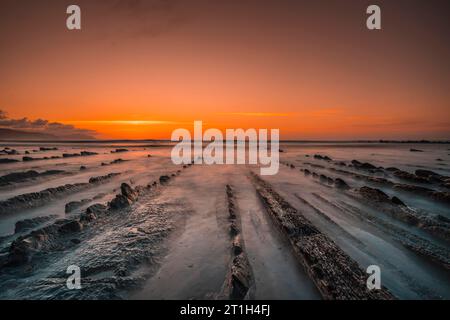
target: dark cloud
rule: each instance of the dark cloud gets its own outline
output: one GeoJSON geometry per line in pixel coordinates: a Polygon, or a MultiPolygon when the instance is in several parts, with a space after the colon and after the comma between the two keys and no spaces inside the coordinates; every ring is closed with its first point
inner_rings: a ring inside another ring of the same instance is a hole
{"type": "Polygon", "coordinates": [[[28,132],[37,132],[49,134],[54,135],[60,138],[75,139],[95,139],[96,132],[92,130],[83,129],[77,128],[72,125],[69,125],[57,122],[50,122],[44,119],[30,120],[26,117],[21,119],[12,119],[7,116],[7,113],[0,109],[0,127],[27,131],[28,132]]]}

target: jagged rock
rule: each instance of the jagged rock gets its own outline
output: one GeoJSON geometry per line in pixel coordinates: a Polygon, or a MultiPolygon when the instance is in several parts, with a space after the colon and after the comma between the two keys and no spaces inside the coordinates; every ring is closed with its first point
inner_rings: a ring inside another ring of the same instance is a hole
{"type": "Polygon", "coordinates": [[[86,203],[92,200],[90,199],[85,199],[78,201],[74,201],[70,202],[65,205],[65,213],[69,213],[80,207],[86,203]]]}
{"type": "Polygon", "coordinates": [[[406,206],[404,202],[399,199],[399,198],[395,196],[391,198],[392,203],[393,203],[397,205],[404,206],[406,206]]]}
{"type": "Polygon", "coordinates": [[[20,195],[14,197],[0,202],[0,214],[4,214],[18,210],[30,208],[35,207],[46,204],[50,200],[54,198],[86,188],[89,184],[84,183],[72,184],[74,185],[69,184],[53,188],[46,189],[42,191],[38,192],[29,193],[20,195]]]}
{"type": "Polygon", "coordinates": [[[22,172],[16,172],[5,175],[0,177],[0,185],[3,185],[16,182],[20,182],[31,178],[35,178],[39,176],[39,172],[32,170],[28,170],[30,171],[22,172]]]}
{"type": "Polygon", "coordinates": [[[249,263],[247,259],[244,255],[239,255],[233,258],[233,263],[231,268],[230,291],[230,300],[241,300],[245,298],[249,290],[251,283],[251,269],[249,263]]]}
{"type": "Polygon", "coordinates": [[[26,162],[33,161],[42,160],[45,158],[35,158],[27,156],[23,156],[25,157],[22,157],[22,161],[26,162]]]}
{"type": "Polygon", "coordinates": [[[391,201],[388,195],[382,191],[378,189],[372,188],[365,186],[364,186],[359,189],[359,192],[363,197],[372,201],[381,202],[391,202],[391,201]]]}
{"type": "Polygon", "coordinates": [[[133,202],[137,200],[138,195],[136,191],[134,191],[132,187],[126,183],[122,183],[121,186],[121,191],[122,195],[126,197],[131,201],[133,202]]]}
{"type": "Polygon", "coordinates": [[[25,231],[36,227],[53,219],[57,217],[56,215],[51,215],[49,216],[45,216],[32,218],[23,220],[16,222],[15,227],[15,233],[17,233],[25,231]]]}
{"type": "Polygon", "coordinates": [[[324,156],[316,154],[315,153],[314,158],[320,160],[330,161],[332,160],[331,158],[327,156],[324,156]]]}
{"type": "Polygon", "coordinates": [[[55,151],[59,149],[56,147],[40,147],[39,150],[42,151],[55,151]]]}
{"type": "Polygon", "coordinates": [[[394,190],[398,190],[405,191],[417,194],[423,195],[427,195],[433,192],[434,192],[434,190],[424,187],[412,185],[404,184],[394,184],[393,187],[394,190]]]}
{"type": "Polygon", "coordinates": [[[300,212],[290,204],[272,188],[270,184],[253,174],[252,176],[258,193],[265,207],[267,212],[284,232],[293,249],[294,254],[314,281],[324,299],[342,300],[355,299],[394,299],[391,293],[385,289],[369,291],[366,286],[367,275],[358,264],[330,239],[318,229],[300,212]]]}
{"type": "Polygon", "coordinates": [[[427,179],[423,178],[411,173],[405,171],[399,170],[400,171],[396,171],[392,174],[396,177],[405,180],[412,181],[418,183],[427,183],[429,182],[427,179]]]}
{"type": "Polygon", "coordinates": [[[93,213],[97,215],[97,216],[105,213],[107,209],[107,208],[105,205],[101,204],[93,204],[86,209],[86,213],[93,213]]]}
{"type": "Polygon", "coordinates": [[[81,156],[81,155],[77,153],[65,153],[61,156],[64,158],[78,157],[81,156]]]}
{"type": "Polygon", "coordinates": [[[64,233],[69,233],[78,232],[82,230],[83,229],[83,225],[77,220],[72,220],[60,226],[59,231],[59,232],[64,233]]]}
{"type": "Polygon", "coordinates": [[[95,152],[85,151],[81,151],[80,155],[83,156],[88,156],[97,155],[99,154],[95,152]]]}
{"type": "Polygon", "coordinates": [[[447,204],[450,204],[450,192],[439,192],[435,191],[435,192],[430,193],[430,197],[435,200],[443,202],[447,204]]]}
{"type": "Polygon", "coordinates": [[[113,209],[120,209],[128,207],[131,205],[131,201],[125,196],[121,194],[117,195],[116,196],[110,203],[110,207],[113,209]]]}
{"type": "Polygon", "coordinates": [[[336,188],[346,190],[350,189],[350,187],[344,180],[340,178],[337,178],[334,180],[334,184],[336,188]]]}
{"type": "Polygon", "coordinates": [[[17,150],[13,149],[5,148],[2,150],[0,150],[0,154],[1,153],[9,155],[16,155],[20,154],[17,150]]]}
{"type": "Polygon", "coordinates": [[[102,176],[92,177],[89,179],[89,183],[92,184],[93,184],[97,183],[102,182],[118,175],[120,174],[118,173],[112,173],[102,176]]]}
{"type": "Polygon", "coordinates": [[[161,176],[160,176],[159,180],[161,184],[164,184],[169,182],[170,178],[169,176],[165,175],[161,176]]]}
{"type": "Polygon", "coordinates": [[[118,149],[117,149],[113,151],[110,152],[112,153],[119,153],[126,152],[130,151],[128,149],[120,148],[118,149]]]}
{"type": "Polygon", "coordinates": [[[354,167],[365,170],[374,170],[378,168],[373,165],[372,164],[365,162],[367,163],[361,163],[360,161],[356,160],[352,160],[351,163],[352,163],[354,167]]]}
{"type": "Polygon", "coordinates": [[[1,158],[0,161],[0,163],[10,163],[19,162],[19,160],[15,159],[1,158]]]}
{"type": "Polygon", "coordinates": [[[233,240],[232,246],[233,254],[236,256],[242,253],[243,251],[240,235],[236,235],[233,240]]]}

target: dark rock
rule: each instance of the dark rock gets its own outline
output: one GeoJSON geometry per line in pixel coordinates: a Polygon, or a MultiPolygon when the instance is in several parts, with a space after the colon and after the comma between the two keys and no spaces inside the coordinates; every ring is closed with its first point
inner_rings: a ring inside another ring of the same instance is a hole
{"type": "Polygon", "coordinates": [[[161,184],[164,184],[169,182],[170,178],[169,176],[165,175],[161,176],[160,176],[159,180],[161,184]]]}
{"type": "Polygon", "coordinates": [[[35,178],[39,176],[39,172],[32,170],[28,170],[30,171],[22,172],[16,172],[5,175],[0,177],[0,185],[4,185],[12,183],[20,182],[28,179],[35,178]]]}
{"type": "Polygon", "coordinates": [[[10,163],[19,162],[19,160],[15,159],[1,158],[0,161],[0,163],[10,163]]]}
{"type": "Polygon", "coordinates": [[[429,170],[426,170],[420,169],[415,171],[415,174],[420,177],[429,178],[431,176],[442,177],[441,175],[429,170]]]}
{"type": "Polygon", "coordinates": [[[118,159],[116,159],[111,162],[111,164],[115,164],[127,161],[125,160],[124,160],[120,158],[118,159]]]}
{"type": "Polygon", "coordinates": [[[350,187],[344,180],[340,178],[337,178],[334,180],[334,184],[336,188],[346,190],[350,189],[350,187]]]}
{"type": "Polygon", "coordinates": [[[59,149],[55,147],[54,147],[40,147],[39,150],[42,151],[55,151],[59,149]]]}
{"type": "Polygon", "coordinates": [[[425,152],[422,150],[412,148],[411,147],[410,152],[425,152]]]}
{"type": "Polygon", "coordinates": [[[83,156],[90,156],[97,155],[99,154],[95,152],[85,151],[81,151],[80,155],[83,156]]]}
{"type": "Polygon", "coordinates": [[[52,215],[48,216],[45,216],[32,218],[23,220],[16,222],[15,227],[15,233],[23,232],[24,231],[35,228],[40,225],[49,221],[57,217],[56,215],[52,215]]]}
{"type": "Polygon", "coordinates": [[[130,151],[128,149],[120,148],[118,149],[117,149],[113,151],[110,152],[112,153],[119,153],[126,152],[130,151]]]}
{"type": "Polygon", "coordinates": [[[390,167],[386,168],[387,171],[394,172],[399,171],[401,170],[395,167],[390,167]]]}
{"type": "Polygon", "coordinates": [[[412,181],[418,183],[427,183],[429,182],[427,179],[423,178],[411,173],[405,171],[399,170],[400,171],[396,171],[392,174],[396,177],[405,180],[412,181]]]}
{"type": "Polygon", "coordinates": [[[121,186],[121,193],[131,201],[133,202],[137,200],[138,195],[136,191],[134,191],[132,187],[126,183],[122,183],[121,186]]]}
{"type": "Polygon", "coordinates": [[[65,205],[65,213],[69,213],[80,207],[86,203],[92,200],[89,199],[84,199],[80,201],[74,201],[70,202],[65,205]]]}
{"type": "Polygon", "coordinates": [[[397,205],[404,206],[406,206],[404,202],[399,199],[399,198],[395,196],[391,198],[392,203],[393,203],[397,205]]]}
{"type": "Polygon", "coordinates": [[[315,159],[322,160],[330,161],[332,160],[331,158],[327,156],[324,156],[316,154],[314,156],[315,159]]]}
{"type": "Polygon", "coordinates": [[[306,175],[310,175],[311,174],[310,170],[306,169],[304,171],[305,176],[306,175]]]}
{"type": "Polygon", "coordinates": [[[368,170],[373,170],[378,168],[371,164],[366,162],[367,163],[362,163],[357,160],[352,160],[352,162],[353,166],[359,169],[368,170]]]}
{"type": "Polygon", "coordinates": [[[87,169],[86,166],[80,166],[80,170],[86,170],[87,169]]]}
{"type": "Polygon", "coordinates": [[[60,226],[59,231],[59,232],[64,233],[69,233],[78,232],[82,230],[83,229],[83,225],[78,221],[76,220],[72,220],[60,226]]]}
{"type": "Polygon", "coordinates": [[[112,178],[120,174],[118,173],[110,173],[110,174],[102,176],[92,177],[89,179],[89,183],[92,184],[99,183],[112,178]]]}
{"type": "Polygon", "coordinates": [[[33,158],[28,156],[24,156],[22,159],[22,161],[26,162],[31,161],[42,160],[42,158],[33,158]]]}
{"type": "Polygon", "coordinates": [[[365,186],[364,186],[359,189],[359,193],[365,198],[372,201],[381,202],[391,202],[391,201],[388,195],[382,191],[378,189],[372,188],[365,186]]]}
{"type": "Polygon", "coordinates": [[[81,155],[77,153],[73,153],[69,154],[70,153],[65,153],[61,156],[64,158],[78,157],[81,156],[81,155]]]}
{"type": "Polygon", "coordinates": [[[128,207],[131,205],[131,201],[128,198],[121,194],[117,195],[116,196],[109,204],[112,209],[120,209],[128,207]]]}
{"type": "Polygon", "coordinates": [[[76,238],[72,239],[71,238],[71,242],[75,244],[80,244],[81,242],[81,240],[76,238]]]}

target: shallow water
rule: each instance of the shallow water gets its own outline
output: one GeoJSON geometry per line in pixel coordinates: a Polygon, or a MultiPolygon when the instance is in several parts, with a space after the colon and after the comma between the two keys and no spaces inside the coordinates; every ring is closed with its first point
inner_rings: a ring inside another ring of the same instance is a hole
{"type": "MultiPolygon", "coordinates": [[[[161,249],[151,258],[137,259],[130,268],[133,278],[143,277],[137,288],[125,288],[115,289],[118,296],[126,298],[149,299],[188,299],[213,298],[219,295],[225,282],[230,256],[230,246],[227,231],[227,209],[225,187],[228,183],[234,188],[241,219],[243,239],[253,274],[252,299],[321,299],[317,289],[292,254],[289,244],[270,219],[260,201],[248,176],[251,171],[260,172],[255,166],[237,165],[194,165],[161,189],[160,195],[140,200],[132,210],[133,214],[86,230],[86,243],[42,258],[45,263],[35,266],[32,275],[8,270],[7,276],[0,276],[0,286],[10,288],[0,294],[0,298],[67,298],[59,290],[39,291],[38,285],[32,295],[25,287],[31,283],[52,277],[54,272],[64,272],[63,267],[67,261],[89,264],[90,256],[96,254],[96,263],[101,264],[102,259],[133,260],[131,256],[113,248],[118,243],[105,241],[105,235],[111,235],[119,242],[127,237],[128,228],[135,230],[143,223],[149,224],[152,220],[139,212],[148,208],[158,208],[169,220],[154,220],[172,231],[161,239],[161,249]],[[96,243],[102,243],[102,252],[90,248],[96,243]]],[[[342,167],[314,158],[314,154],[327,155],[335,161],[350,163],[353,159],[386,168],[393,167],[412,173],[417,169],[426,169],[450,177],[450,145],[440,144],[311,143],[281,143],[280,168],[278,175],[262,177],[287,201],[334,241],[364,269],[373,264],[381,266],[382,284],[399,298],[412,299],[450,298],[449,270],[425,256],[419,255],[402,243],[402,236],[418,237],[450,253],[448,241],[399,220],[362,201],[304,174],[298,169],[307,169],[334,178],[342,178],[353,188],[369,186],[378,188],[390,196],[397,196],[411,209],[431,217],[439,215],[450,219],[450,206],[420,195],[397,191],[389,186],[378,186],[329,169],[342,167]],[[295,168],[286,167],[284,163],[294,164],[295,168]],[[424,152],[409,152],[413,148],[424,152]]],[[[64,170],[63,174],[41,177],[0,187],[0,202],[25,193],[37,192],[67,184],[87,183],[90,178],[115,172],[121,174],[104,182],[76,192],[53,198],[43,205],[0,215],[0,254],[6,255],[11,242],[22,234],[13,235],[15,224],[24,219],[42,216],[74,217],[93,203],[108,203],[119,191],[120,183],[126,182],[133,186],[150,184],[161,176],[183,168],[170,162],[170,147],[164,142],[118,143],[72,144],[54,144],[59,150],[32,152],[45,144],[29,143],[2,145],[19,151],[20,155],[1,155],[0,158],[20,159],[24,156],[39,157],[60,156],[64,153],[97,152],[99,155],[0,164],[0,175],[31,170],[42,172],[48,170],[64,170]],[[73,213],[64,214],[64,207],[67,202],[90,199],[73,213]],[[128,152],[110,153],[117,148],[128,148],[128,152]],[[108,164],[118,158],[126,161],[114,164],[108,164]]],[[[396,183],[420,184],[405,181],[388,174],[362,172],[350,167],[344,167],[348,172],[384,177],[396,183]]],[[[109,269],[95,274],[95,279],[112,279],[109,269]]],[[[442,185],[426,185],[434,190],[448,192],[442,185]]],[[[143,250],[137,253],[144,256],[148,253],[143,250]]]]}

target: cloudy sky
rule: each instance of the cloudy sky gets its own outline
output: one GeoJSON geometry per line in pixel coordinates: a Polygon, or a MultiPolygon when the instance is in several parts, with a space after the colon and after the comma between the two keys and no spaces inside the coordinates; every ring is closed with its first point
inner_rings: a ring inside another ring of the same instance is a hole
{"type": "Polygon", "coordinates": [[[191,128],[193,120],[203,120],[205,127],[226,128],[279,128],[282,139],[450,139],[449,9],[450,2],[446,0],[417,1],[413,0],[376,1],[382,11],[382,31],[369,31],[366,27],[366,7],[375,2],[362,0],[320,0],[316,1],[286,0],[216,0],[131,0],[97,1],[93,0],[55,1],[1,0],[0,8],[0,109],[8,113],[8,118],[0,120],[0,127],[11,121],[50,130],[58,124],[61,130],[92,129],[101,138],[169,138],[173,129],[182,127],[191,128]],[[82,31],[70,31],[65,28],[66,6],[77,3],[82,9],[82,31]]]}

